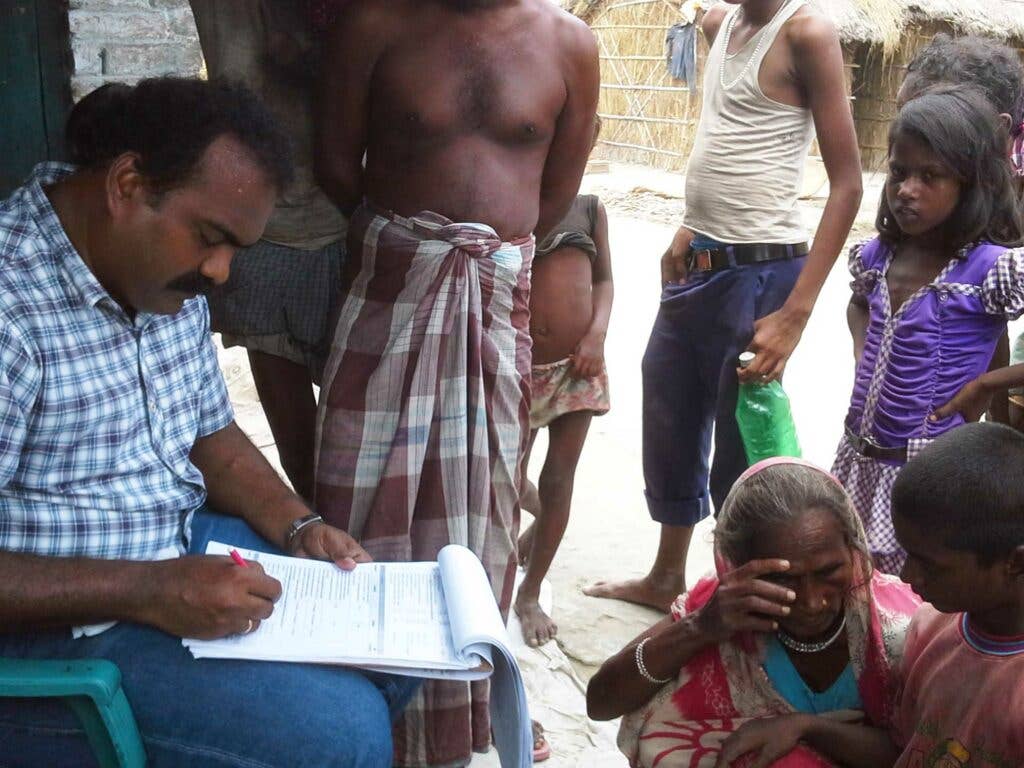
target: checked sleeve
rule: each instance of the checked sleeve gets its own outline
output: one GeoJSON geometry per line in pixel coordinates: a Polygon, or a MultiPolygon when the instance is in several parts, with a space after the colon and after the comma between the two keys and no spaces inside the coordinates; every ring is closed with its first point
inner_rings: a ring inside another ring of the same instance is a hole
{"type": "Polygon", "coordinates": [[[34,355],[20,337],[15,327],[9,323],[0,321],[0,487],[5,487],[13,478],[20,463],[23,448],[26,442],[29,421],[39,389],[41,373],[34,355]]]}

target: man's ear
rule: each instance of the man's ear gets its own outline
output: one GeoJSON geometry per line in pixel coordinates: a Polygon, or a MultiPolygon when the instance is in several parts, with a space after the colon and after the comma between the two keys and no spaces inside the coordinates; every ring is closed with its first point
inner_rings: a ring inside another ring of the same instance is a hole
{"type": "Polygon", "coordinates": [[[1010,553],[1007,559],[1007,572],[1012,579],[1024,579],[1024,543],[1014,548],[1010,553]]]}
{"type": "Polygon", "coordinates": [[[1000,113],[999,117],[1008,131],[1012,131],[1014,127],[1012,121],[1012,116],[1008,113],[1000,113]]]}
{"type": "Polygon", "coordinates": [[[106,192],[108,211],[112,217],[117,218],[141,203],[145,203],[148,198],[148,190],[145,179],[138,168],[139,156],[135,153],[130,152],[122,154],[113,160],[107,169],[106,180],[106,192]]]}

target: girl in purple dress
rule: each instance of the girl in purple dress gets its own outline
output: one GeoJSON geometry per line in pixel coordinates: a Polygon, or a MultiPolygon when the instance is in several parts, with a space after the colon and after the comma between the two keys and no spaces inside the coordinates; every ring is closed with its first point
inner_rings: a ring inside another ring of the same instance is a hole
{"type": "Polygon", "coordinates": [[[1007,321],[1024,313],[1024,250],[1020,249],[1022,226],[1005,157],[1006,126],[982,95],[970,88],[938,87],[906,103],[890,129],[888,174],[876,221],[879,236],[851,248],[849,263],[854,278],[848,316],[857,362],[854,389],[833,471],[849,492],[864,523],[874,564],[884,572],[899,573],[905,556],[893,533],[890,509],[891,487],[901,467],[935,437],[969,420],[976,420],[984,409],[993,377],[1004,386],[1024,365],[985,374],[1007,321]]]}

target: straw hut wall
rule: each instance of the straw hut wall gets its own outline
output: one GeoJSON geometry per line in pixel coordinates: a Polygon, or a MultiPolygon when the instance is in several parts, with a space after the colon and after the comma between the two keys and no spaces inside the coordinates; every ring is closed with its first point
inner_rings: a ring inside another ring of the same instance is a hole
{"type": "MultiPolygon", "coordinates": [[[[689,90],[684,82],[671,78],[666,62],[665,41],[667,30],[681,19],[677,4],[664,0],[613,0],[590,5],[590,13],[584,15],[597,37],[601,64],[601,89],[598,111],[603,123],[600,141],[595,156],[617,161],[642,163],[656,167],[678,170],[684,167],[691,148],[701,105],[699,89],[689,90]]],[[[703,65],[707,52],[707,43],[698,35],[698,78],[702,76],[703,65]]]]}
{"type": "MultiPolygon", "coordinates": [[[[598,42],[601,61],[601,92],[598,110],[604,122],[596,157],[674,170],[683,170],[691,148],[701,105],[701,88],[708,44],[697,35],[697,77],[693,91],[671,77],[666,64],[665,39],[668,28],[682,20],[678,0],[576,0],[569,8],[591,25],[598,42]]],[[[1024,0],[824,0],[813,0],[837,26],[843,45],[847,81],[865,170],[878,170],[884,161],[887,130],[895,110],[895,96],[910,60],[938,32],[979,34],[999,39],[1024,51],[1024,0]]]]}
{"type": "Polygon", "coordinates": [[[859,64],[853,87],[855,121],[864,169],[869,172],[884,169],[889,126],[896,112],[896,96],[911,59],[941,31],[950,35],[975,34],[995,39],[1017,50],[1024,60],[1024,0],[976,0],[970,3],[924,1],[914,3],[902,17],[897,32],[887,40],[876,29],[874,35],[856,43],[855,57],[859,64]]]}

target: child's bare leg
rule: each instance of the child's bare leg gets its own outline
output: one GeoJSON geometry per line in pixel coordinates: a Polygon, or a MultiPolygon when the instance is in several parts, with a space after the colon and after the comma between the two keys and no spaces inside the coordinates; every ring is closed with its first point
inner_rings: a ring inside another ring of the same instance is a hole
{"type": "Polygon", "coordinates": [[[524,476],[521,490],[520,505],[522,509],[535,516],[540,512],[541,504],[537,488],[534,483],[524,476]]]}
{"type": "MultiPolygon", "coordinates": [[[[536,530],[536,522],[533,522],[520,536],[517,543],[518,557],[518,562],[520,567],[524,568],[528,567],[530,557],[536,530]]],[[[534,515],[535,519],[541,515],[539,503],[533,510],[529,510],[534,515]]],[[[537,492],[534,486],[534,493],[537,492]]]]}
{"type": "Polygon", "coordinates": [[[583,589],[584,593],[590,596],[618,599],[649,606],[667,612],[675,598],[685,590],[685,571],[686,559],[693,528],[688,526],[671,526],[662,524],[658,550],[654,564],[648,574],[642,578],[616,582],[600,581],[583,589]]]}
{"type": "MultiPolygon", "coordinates": [[[[520,508],[528,512],[536,518],[540,515],[541,504],[536,486],[528,479],[527,472],[530,458],[538,430],[532,430],[529,443],[521,463],[520,502],[520,508]]],[[[525,568],[529,560],[535,528],[535,523],[529,526],[519,537],[517,547],[519,565],[525,568]]]]}
{"type": "Polygon", "coordinates": [[[314,482],[314,450],[317,406],[312,387],[313,382],[307,367],[287,359],[259,351],[249,350],[248,355],[251,370],[258,395],[276,444],[282,466],[295,491],[308,502],[312,502],[314,482]]]}
{"type": "Polygon", "coordinates": [[[544,613],[538,602],[541,583],[546,575],[563,536],[569,518],[575,472],[592,416],[591,412],[576,412],[561,416],[549,425],[549,444],[538,486],[541,503],[541,511],[533,527],[535,531],[526,575],[519,588],[515,603],[515,609],[520,619],[525,641],[532,646],[542,645],[555,637],[558,629],[551,618],[544,613]]]}

